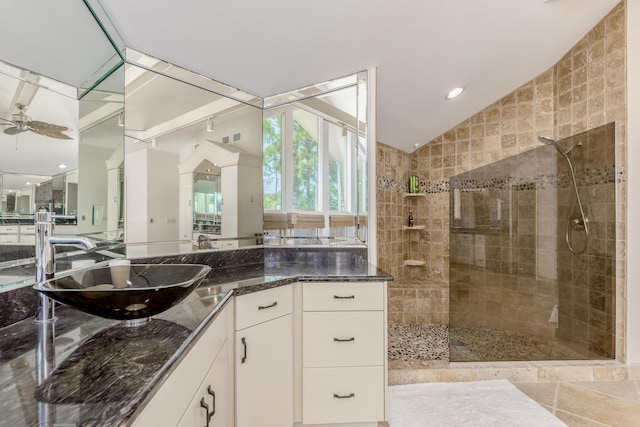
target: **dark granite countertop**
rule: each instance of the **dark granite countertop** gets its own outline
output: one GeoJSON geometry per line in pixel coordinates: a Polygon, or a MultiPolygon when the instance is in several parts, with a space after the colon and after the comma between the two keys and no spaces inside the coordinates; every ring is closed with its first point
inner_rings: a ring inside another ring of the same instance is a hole
{"type": "Polygon", "coordinates": [[[77,426],[118,426],[127,424],[146,401],[154,387],[160,385],[226,303],[232,295],[240,295],[280,286],[297,281],[352,281],[357,282],[393,280],[391,276],[364,260],[353,262],[318,262],[317,256],[306,261],[298,255],[295,260],[288,261],[285,257],[265,258],[265,263],[214,269],[206,280],[182,302],[154,318],[148,324],[134,328],[126,328],[120,322],[91,316],[67,307],[59,307],[53,328],[45,328],[28,319],[0,329],[0,426],[23,427],[39,426],[39,418],[48,417],[52,425],[77,426]],[[48,356],[50,372],[45,376],[42,371],[42,363],[36,363],[37,354],[48,356]],[[49,354],[42,343],[52,343],[49,354]]]}

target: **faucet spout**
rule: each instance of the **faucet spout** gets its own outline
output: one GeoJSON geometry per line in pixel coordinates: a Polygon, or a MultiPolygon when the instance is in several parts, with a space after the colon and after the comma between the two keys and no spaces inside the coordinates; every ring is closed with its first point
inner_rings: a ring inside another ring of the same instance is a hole
{"type": "MultiPolygon", "coordinates": [[[[36,252],[35,256],[36,264],[36,282],[40,284],[54,277],[55,271],[55,252],[54,245],[59,244],[78,244],[83,246],[87,250],[91,250],[96,248],[96,244],[89,238],[82,236],[54,236],[54,223],[52,213],[42,210],[37,212],[35,217],[36,233],[36,252]]],[[[35,319],[36,323],[48,323],[56,320],[54,308],[54,302],[44,295],[40,295],[39,307],[35,319]]]]}
{"type": "Polygon", "coordinates": [[[61,244],[78,244],[83,245],[86,250],[92,250],[98,247],[97,246],[94,241],[87,237],[81,236],[51,236],[48,240],[50,245],[61,244]]]}

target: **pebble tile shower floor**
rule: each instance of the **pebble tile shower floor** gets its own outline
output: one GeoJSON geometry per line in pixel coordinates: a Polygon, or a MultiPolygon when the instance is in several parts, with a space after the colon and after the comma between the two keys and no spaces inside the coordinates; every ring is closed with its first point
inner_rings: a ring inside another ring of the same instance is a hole
{"type": "Polygon", "coordinates": [[[406,365],[417,365],[428,366],[438,362],[459,361],[512,361],[533,360],[584,359],[593,358],[594,354],[587,354],[583,351],[575,351],[571,346],[553,341],[543,341],[520,334],[510,334],[496,329],[463,327],[455,327],[451,328],[447,325],[389,325],[388,353],[392,368],[411,367],[406,365]]]}

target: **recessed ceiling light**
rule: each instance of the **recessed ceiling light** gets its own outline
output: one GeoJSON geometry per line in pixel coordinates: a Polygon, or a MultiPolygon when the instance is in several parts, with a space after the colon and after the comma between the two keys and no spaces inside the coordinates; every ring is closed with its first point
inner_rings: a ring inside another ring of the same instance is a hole
{"type": "Polygon", "coordinates": [[[24,185],[30,185],[32,184],[28,181],[24,183],[26,184],[24,185]]]}
{"type": "Polygon", "coordinates": [[[57,167],[61,169],[66,169],[67,167],[67,165],[65,164],[61,164],[63,163],[57,165],[57,167]]]}
{"type": "Polygon", "coordinates": [[[418,148],[420,145],[420,143],[415,143],[414,146],[416,148],[418,148]]]}
{"type": "Polygon", "coordinates": [[[458,96],[464,91],[464,87],[459,87],[452,89],[445,97],[446,100],[452,99],[458,96]]]}

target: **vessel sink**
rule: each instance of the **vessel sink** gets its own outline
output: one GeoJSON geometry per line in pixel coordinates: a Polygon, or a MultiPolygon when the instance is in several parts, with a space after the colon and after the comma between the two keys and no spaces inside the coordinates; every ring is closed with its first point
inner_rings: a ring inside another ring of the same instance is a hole
{"type": "Polygon", "coordinates": [[[167,310],[182,300],[195,290],[211,269],[209,266],[196,264],[131,264],[127,265],[96,267],[77,271],[72,274],[34,285],[34,289],[59,302],[93,315],[111,319],[130,321],[130,326],[145,323],[143,320],[167,310]]]}

